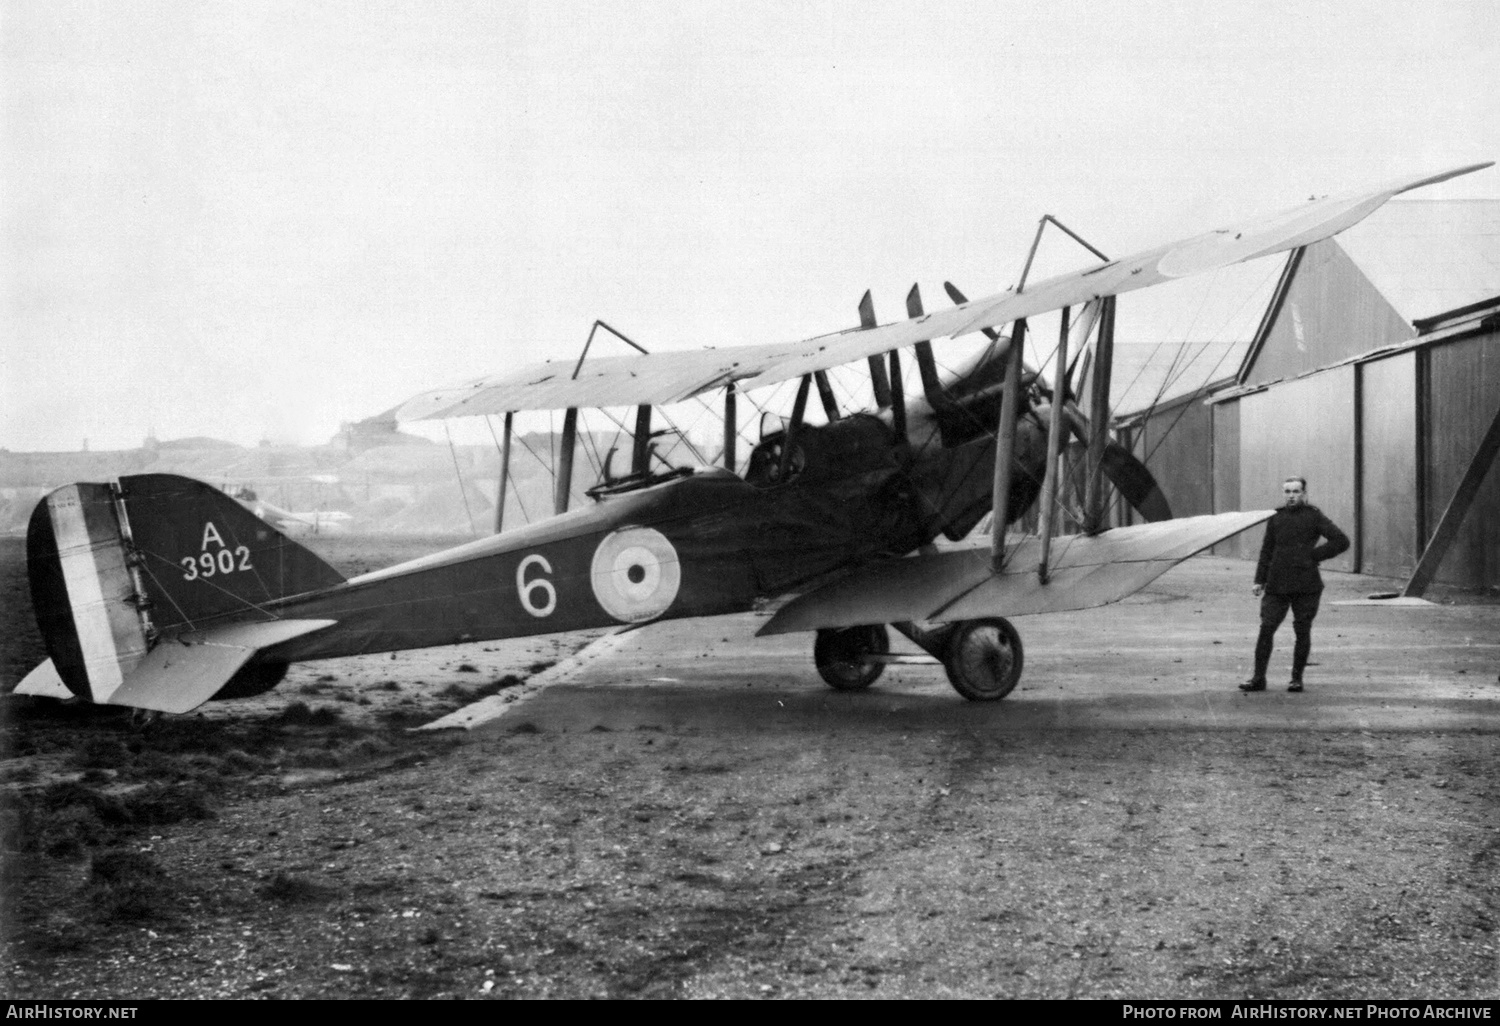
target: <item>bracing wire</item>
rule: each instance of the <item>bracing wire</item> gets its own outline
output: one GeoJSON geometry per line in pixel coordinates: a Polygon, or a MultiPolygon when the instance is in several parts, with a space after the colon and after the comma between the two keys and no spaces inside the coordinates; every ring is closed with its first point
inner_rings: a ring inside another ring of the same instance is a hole
{"type": "Polygon", "coordinates": [[[450,449],[450,454],[452,458],[460,494],[466,513],[472,535],[478,538],[478,532],[474,522],[462,476],[448,420],[444,419],[444,424],[450,449]]]}
{"type": "MultiPolygon", "coordinates": [[[[519,491],[507,461],[501,468],[502,477],[507,486],[502,490],[507,497],[514,494],[519,508],[526,522],[530,524],[530,519],[519,491]]],[[[497,452],[501,451],[502,447],[494,428],[492,417],[487,414],[484,419],[495,443],[497,452]]],[[[503,516],[504,510],[499,513],[503,516]]]]}

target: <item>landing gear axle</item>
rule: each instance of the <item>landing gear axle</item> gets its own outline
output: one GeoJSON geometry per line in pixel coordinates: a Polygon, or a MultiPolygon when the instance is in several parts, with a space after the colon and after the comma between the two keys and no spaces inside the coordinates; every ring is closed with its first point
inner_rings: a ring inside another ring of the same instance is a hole
{"type": "MultiPolygon", "coordinates": [[[[1012,692],[1021,677],[1024,659],[1021,638],[1011,623],[1003,618],[990,617],[945,624],[898,623],[891,625],[942,664],[952,685],[963,697],[972,701],[997,701],[1012,692]]],[[[910,660],[915,657],[889,656],[889,634],[885,625],[864,625],[845,628],[818,630],[813,653],[819,674],[831,687],[845,692],[867,689],[882,673],[886,662],[910,660]]]]}

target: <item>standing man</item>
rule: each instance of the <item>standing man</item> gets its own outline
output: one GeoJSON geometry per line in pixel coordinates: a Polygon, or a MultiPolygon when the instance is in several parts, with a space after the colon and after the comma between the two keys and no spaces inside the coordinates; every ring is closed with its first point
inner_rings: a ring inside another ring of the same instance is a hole
{"type": "Polygon", "coordinates": [[[1266,690],[1266,673],[1276,631],[1291,608],[1295,638],[1292,673],[1287,691],[1302,692],[1303,674],[1310,652],[1312,622],[1317,613],[1323,585],[1317,563],[1343,553],[1351,546],[1348,537],[1319,510],[1307,502],[1307,485],[1303,477],[1288,477],[1283,484],[1285,503],[1267,523],[1256,572],[1253,593],[1261,598],[1261,623],[1254,656],[1254,675],[1239,688],[1247,692],[1266,690]]]}

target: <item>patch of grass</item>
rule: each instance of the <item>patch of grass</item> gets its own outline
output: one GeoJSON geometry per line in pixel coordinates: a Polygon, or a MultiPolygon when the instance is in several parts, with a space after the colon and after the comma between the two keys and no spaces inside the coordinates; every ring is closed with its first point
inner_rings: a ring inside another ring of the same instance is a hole
{"type": "Polygon", "coordinates": [[[117,738],[105,736],[97,736],[85,740],[73,756],[72,763],[79,768],[90,769],[120,768],[131,760],[131,752],[123,742],[117,738]]]}
{"type": "Polygon", "coordinates": [[[161,826],[185,820],[215,819],[215,812],[209,804],[207,795],[202,788],[190,784],[177,786],[152,784],[122,796],[120,800],[126,812],[128,823],[143,826],[161,826]]]}
{"type": "Polygon", "coordinates": [[[481,671],[473,664],[465,662],[461,664],[456,668],[455,672],[466,673],[477,673],[481,671]]]}
{"type": "Polygon", "coordinates": [[[404,729],[408,727],[420,725],[429,721],[432,716],[417,709],[403,707],[382,710],[377,715],[385,726],[396,729],[404,729]]]}
{"type": "Polygon", "coordinates": [[[322,769],[342,769],[347,762],[341,753],[333,750],[323,749],[314,749],[306,751],[292,753],[289,760],[290,764],[299,768],[322,769]]]}
{"type": "Polygon", "coordinates": [[[507,689],[524,683],[524,679],[514,674],[507,674],[499,679],[480,686],[472,691],[471,696],[473,700],[489,697],[507,689]]]}
{"type": "Polygon", "coordinates": [[[550,668],[556,664],[554,660],[532,662],[527,669],[528,673],[534,675],[542,672],[550,668]]]}
{"type": "Polygon", "coordinates": [[[175,717],[158,723],[143,739],[139,748],[132,746],[132,750],[141,752],[152,751],[163,753],[206,752],[216,754],[222,750],[224,733],[222,725],[199,717],[175,717]]]}
{"type": "Polygon", "coordinates": [[[33,764],[19,764],[5,768],[0,774],[0,783],[27,783],[34,782],[39,777],[39,769],[33,764]]]}
{"type": "Polygon", "coordinates": [[[269,771],[273,765],[271,761],[251,754],[240,749],[232,749],[224,755],[221,765],[224,775],[245,774],[257,774],[269,771]]]}
{"type": "Polygon", "coordinates": [[[283,904],[312,904],[327,901],[335,896],[334,890],[301,877],[284,872],[278,872],[267,884],[259,889],[257,893],[267,900],[283,904]]]}
{"type": "Polygon", "coordinates": [[[436,693],[436,698],[462,701],[466,701],[470,699],[473,694],[469,688],[454,683],[448,685],[436,693]]]}
{"type": "Polygon", "coordinates": [[[393,680],[384,680],[371,685],[371,690],[389,692],[401,691],[401,684],[393,680]]]}
{"type": "Polygon", "coordinates": [[[300,701],[294,701],[283,710],[277,718],[280,723],[288,725],[305,726],[330,726],[341,722],[343,714],[340,710],[326,706],[320,706],[315,709],[300,701]]]}
{"type": "Polygon", "coordinates": [[[103,923],[124,924],[140,924],[170,918],[170,911],[177,897],[159,866],[146,853],[124,849],[115,849],[99,853],[93,859],[88,892],[96,915],[103,923]]]}
{"type": "Polygon", "coordinates": [[[93,808],[83,805],[70,805],[44,816],[38,825],[37,846],[50,857],[67,860],[81,858],[88,849],[103,843],[107,835],[104,825],[93,808]]]}
{"type": "Polygon", "coordinates": [[[351,761],[367,762],[380,759],[390,755],[395,749],[395,745],[385,739],[371,736],[361,739],[350,747],[346,753],[351,761]]]}
{"type": "Polygon", "coordinates": [[[14,850],[44,850],[65,857],[78,851],[80,847],[96,847],[109,839],[111,829],[139,826],[158,826],[190,819],[212,818],[214,813],[202,788],[192,784],[152,784],[119,794],[108,793],[77,783],[66,782],[54,785],[12,802],[16,831],[7,839],[14,850]]]}

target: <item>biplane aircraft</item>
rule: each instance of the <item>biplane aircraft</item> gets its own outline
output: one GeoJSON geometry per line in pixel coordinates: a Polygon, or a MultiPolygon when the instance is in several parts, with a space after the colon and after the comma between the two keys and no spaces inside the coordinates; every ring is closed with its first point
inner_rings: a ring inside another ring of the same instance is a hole
{"type": "Polygon", "coordinates": [[[1022,672],[1022,643],[1008,616],[1095,607],[1130,595],[1182,560],[1271,516],[1267,510],[1173,519],[1145,466],[1107,437],[1114,295],[1313,243],[1355,224],[1396,194],[1490,166],[1484,163],[1328,199],[1136,254],[969,302],[951,286],[952,308],[926,313],[915,287],[908,298],[908,319],[877,326],[866,304],[861,327],[797,342],[539,364],[415,397],[399,411],[403,419],[505,414],[507,454],[513,413],[531,410],[566,410],[558,469],[557,516],[349,580],[217,489],[186,478],[153,473],[58,488],[38,504],[28,527],[28,570],[37,619],[50,657],[17,690],[172,713],[268,690],[298,661],[745,611],[792,594],[759,633],[815,632],[814,663],[826,683],[847,691],[870,686],[889,660],[889,627],[906,635],[943,665],[953,686],[967,699],[995,700],[1011,692],[1022,672]],[[652,409],[662,404],[721,393],[727,415],[722,467],[660,466],[652,442],[652,409]],[[578,409],[607,406],[636,406],[631,465],[617,477],[609,460],[583,508],[567,510],[578,409]],[[740,474],[736,450],[737,397],[765,386],[798,382],[790,419],[767,421],[740,474]],[[1070,435],[1088,452],[1082,532],[1053,536],[1060,450],[1070,435]],[[1022,362],[1027,317],[1060,310],[1059,353],[1050,385],[1022,362]],[[873,410],[840,411],[825,374],[845,365],[869,369],[873,410]],[[949,381],[939,379],[931,342],[983,331],[990,343],[949,381]],[[1106,479],[1139,510],[1146,523],[1105,529],[1106,479]],[[1006,529],[1040,496],[1039,534],[1008,545],[1006,529]],[[1093,332],[1087,387],[1073,397],[1070,360],[1093,332]],[[993,510],[991,538],[938,549],[936,539],[962,540],[993,510]],[[910,349],[923,394],[907,396],[900,362],[910,349]],[[807,404],[815,386],[827,423],[810,423],[807,404]]]}
{"type": "MultiPolygon", "coordinates": [[[[349,532],[354,517],[348,512],[317,509],[301,512],[289,510],[277,505],[262,497],[250,486],[238,485],[224,488],[225,493],[255,514],[289,535],[308,534],[344,534],[349,532]]],[[[336,483],[337,479],[324,475],[316,475],[307,479],[327,483],[336,483]]]]}

